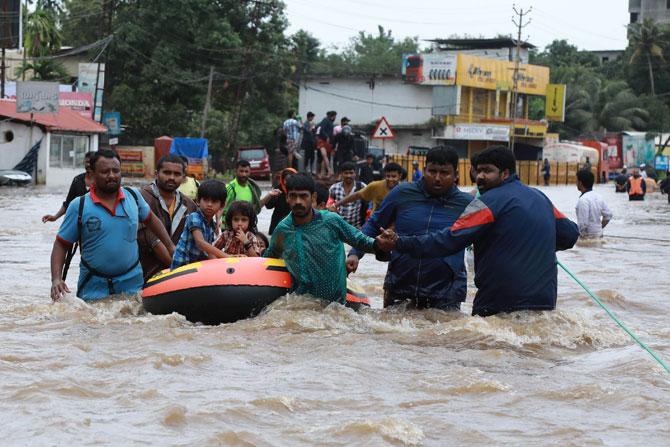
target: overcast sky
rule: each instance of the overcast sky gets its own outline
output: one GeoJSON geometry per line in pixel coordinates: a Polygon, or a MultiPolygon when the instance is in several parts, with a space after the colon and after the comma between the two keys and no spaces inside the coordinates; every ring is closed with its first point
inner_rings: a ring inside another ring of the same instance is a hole
{"type": "MultiPolygon", "coordinates": [[[[392,30],[393,36],[400,38],[417,36],[421,39],[444,38],[452,34],[493,37],[499,33],[504,34],[517,33],[511,21],[513,1],[502,0],[284,0],[290,25],[288,30],[291,34],[300,29],[306,30],[320,40],[322,46],[328,48],[345,46],[350,38],[359,32],[377,33],[377,24],[392,30]]],[[[555,39],[566,39],[581,49],[598,50],[623,49],[626,45],[626,26],[628,22],[628,0],[522,0],[514,2],[518,9],[532,7],[530,14],[531,23],[523,31],[522,38],[542,48],[555,39]]]]}

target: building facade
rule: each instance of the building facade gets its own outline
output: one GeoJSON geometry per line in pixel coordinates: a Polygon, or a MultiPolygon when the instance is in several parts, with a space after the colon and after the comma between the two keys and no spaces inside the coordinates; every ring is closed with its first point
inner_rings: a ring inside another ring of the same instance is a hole
{"type": "Polygon", "coordinates": [[[651,18],[656,22],[662,24],[670,24],[670,0],[629,0],[629,6],[628,8],[630,17],[629,24],[641,23],[645,18],[651,18]]]}
{"type": "Polygon", "coordinates": [[[36,114],[31,118],[30,114],[16,112],[16,101],[0,100],[0,169],[11,169],[23,159],[35,145],[39,143],[39,149],[36,166],[33,172],[29,172],[37,184],[45,184],[49,186],[62,186],[69,185],[73,177],[84,170],[83,160],[86,152],[99,150],[99,135],[106,132],[107,128],[66,107],[61,107],[56,114],[36,114]]]}

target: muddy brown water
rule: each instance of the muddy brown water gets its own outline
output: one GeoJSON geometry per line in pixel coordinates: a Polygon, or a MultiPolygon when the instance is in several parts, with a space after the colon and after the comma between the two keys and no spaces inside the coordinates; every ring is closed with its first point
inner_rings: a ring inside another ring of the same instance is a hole
{"type": "MultiPolygon", "coordinates": [[[[59,224],[41,224],[40,215],[58,209],[66,191],[37,188],[0,188],[0,405],[2,445],[83,445],[388,446],[497,445],[670,445],[670,376],[639,348],[567,276],[559,271],[558,311],[479,318],[469,316],[473,285],[462,314],[452,315],[436,311],[381,310],[381,296],[385,265],[367,256],[354,278],[371,295],[373,308],[359,314],[335,304],[325,308],[306,297],[292,296],[279,300],[257,318],[214,327],[191,324],[179,315],[156,316],[145,313],[134,296],[89,305],[72,297],[53,305],[49,298],[49,254],[59,224]]],[[[670,363],[669,289],[670,209],[664,196],[651,195],[647,201],[631,203],[608,187],[598,188],[616,215],[601,243],[583,244],[557,257],[585,281],[622,320],[670,363]],[[662,242],[631,237],[668,240],[662,242]]],[[[578,192],[570,186],[544,189],[560,210],[573,217],[578,192]]],[[[270,212],[262,212],[260,229],[267,230],[270,212]]],[[[68,283],[74,289],[78,269],[75,262],[68,283]]]]}

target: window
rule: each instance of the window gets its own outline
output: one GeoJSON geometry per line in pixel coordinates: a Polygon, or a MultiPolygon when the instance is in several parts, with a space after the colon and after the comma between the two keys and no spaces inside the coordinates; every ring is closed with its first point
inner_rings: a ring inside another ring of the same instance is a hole
{"type": "Polygon", "coordinates": [[[640,13],[630,13],[630,23],[637,23],[638,19],[638,14],[640,13]]]}
{"type": "Polygon", "coordinates": [[[88,136],[82,135],[68,135],[52,134],[49,159],[49,167],[69,168],[73,169],[78,168],[83,168],[84,164],[84,155],[88,150],[89,140],[88,136]]]}

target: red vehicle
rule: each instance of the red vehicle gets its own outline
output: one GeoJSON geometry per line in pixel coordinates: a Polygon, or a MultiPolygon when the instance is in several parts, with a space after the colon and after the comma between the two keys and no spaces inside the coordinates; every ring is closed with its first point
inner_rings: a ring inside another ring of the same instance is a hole
{"type": "Polygon", "coordinates": [[[264,178],[270,181],[271,173],[269,159],[269,155],[264,147],[256,146],[252,146],[248,147],[241,147],[238,149],[237,160],[247,160],[250,164],[252,178],[264,178]]]}
{"type": "Polygon", "coordinates": [[[424,78],[423,71],[423,60],[421,55],[413,55],[406,58],[406,78],[407,82],[412,83],[419,83],[423,82],[424,78]]]}

